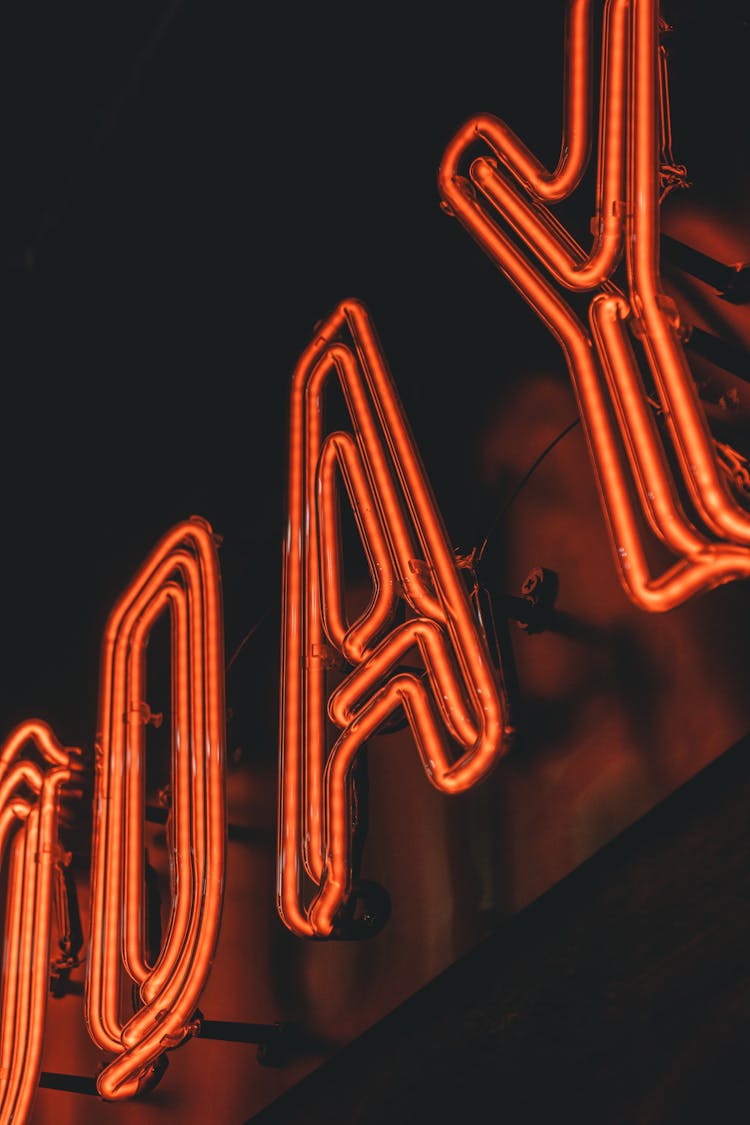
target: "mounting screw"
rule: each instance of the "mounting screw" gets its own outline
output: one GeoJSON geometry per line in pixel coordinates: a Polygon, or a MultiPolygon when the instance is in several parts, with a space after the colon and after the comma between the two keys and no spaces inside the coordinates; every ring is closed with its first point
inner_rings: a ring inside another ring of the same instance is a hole
{"type": "Polygon", "coordinates": [[[559,581],[556,572],[543,567],[535,567],[526,577],[521,587],[521,599],[528,604],[528,611],[517,619],[518,626],[530,634],[542,632],[549,624],[559,587],[559,581]]]}

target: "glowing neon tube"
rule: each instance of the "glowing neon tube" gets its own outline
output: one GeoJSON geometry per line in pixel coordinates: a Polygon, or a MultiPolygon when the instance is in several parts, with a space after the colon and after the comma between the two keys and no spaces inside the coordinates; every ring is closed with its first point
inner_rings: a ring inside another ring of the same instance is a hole
{"type": "Polygon", "coordinates": [[[4,941],[2,996],[0,1007],[0,1125],[23,1125],[30,1114],[39,1080],[50,975],[50,932],[54,865],[61,861],[62,851],[59,839],[59,805],[67,785],[80,775],[80,750],[60,745],[48,726],[39,720],[30,720],[18,726],[0,748],[0,860],[8,872],[4,941]]]}
{"type": "Polygon", "coordinates": [[[223,897],[226,835],[224,670],[220,577],[214,536],[207,522],[194,517],[167,532],[110,612],[103,644],[91,880],[91,925],[85,1003],[86,1023],[97,1046],[116,1056],[99,1074],[96,1086],[103,1097],[112,1100],[134,1096],[153,1080],[160,1057],[192,1033],[198,1000],[208,977],[218,937],[223,897]],[[168,613],[171,627],[172,722],[172,806],[168,823],[172,893],[171,912],[164,942],[153,964],[148,963],[145,930],[145,727],[151,715],[146,700],[146,647],[154,624],[168,613]],[[140,1007],[128,1019],[121,1018],[120,966],[139,988],[140,1007]]]}
{"type": "Polygon", "coordinates": [[[467,121],[446,149],[437,180],[445,209],[454,214],[556,336],[565,353],[595,471],[620,580],[631,599],[643,609],[665,612],[701,592],[750,574],[750,516],[731,490],[725,463],[712,436],[684,352],[677,309],[661,290],[659,263],[659,139],[666,113],[656,0],[607,0],[604,9],[601,60],[599,137],[594,246],[588,255],[547,206],[568,197],[580,181],[591,140],[591,4],[585,0],[569,0],[567,12],[568,66],[566,73],[566,117],[561,160],[555,173],[549,174],[502,121],[485,114],[467,121]],[[650,572],[643,540],[646,527],[671,551],[676,561],[658,576],[650,572]],[[676,479],[644,385],[644,371],[651,373],[681,478],[676,479]],[[555,287],[592,292],[587,327],[555,287]],[[682,483],[694,511],[689,516],[680,498],[682,483]],[[625,246],[625,284],[616,273],[625,246]],[[489,155],[477,155],[477,146],[491,149],[489,155]],[[572,171],[568,149],[577,154],[572,171]],[[529,262],[524,246],[540,265],[529,262]]]}
{"type": "Polygon", "coordinates": [[[348,299],[335,310],[301,358],[294,375],[291,400],[288,522],[284,552],[282,686],[277,907],[284,924],[299,935],[329,937],[336,933],[337,918],[352,889],[352,770],[359,750],[395,711],[405,711],[428,779],[444,793],[463,792],[484,777],[509,746],[508,701],[500,674],[495,670],[370,319],[362,304],[348,299]],[[369,567],[372,589],[369,604],[353,622],[346,619],[337,473],[351,505],[369,567]],[[336,382],[341,388],[353,429],[324,434],[324,391],[336,382]],[[331,685],[335,665],[347,666],[345,679],[331,685]],[[425,672],[403,668],[407,653],[425,672]],[[341,730],[335,740],[328,736],[329,721],[341,730]]]}

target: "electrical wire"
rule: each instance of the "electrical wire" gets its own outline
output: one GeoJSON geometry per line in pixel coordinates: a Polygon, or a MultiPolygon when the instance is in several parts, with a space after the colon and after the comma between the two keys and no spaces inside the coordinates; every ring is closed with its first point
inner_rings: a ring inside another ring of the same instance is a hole
{"type": "Polygon", "coordinates": [[[580,417],[576,417],[550,442],[538,456],[517,484],[492,522],[480,546],[474,554],[474,565],[478,565],[482,560],[490,538],[505,517],[512,504],[540,465],[564,437],[580,424],[580,417]]]}

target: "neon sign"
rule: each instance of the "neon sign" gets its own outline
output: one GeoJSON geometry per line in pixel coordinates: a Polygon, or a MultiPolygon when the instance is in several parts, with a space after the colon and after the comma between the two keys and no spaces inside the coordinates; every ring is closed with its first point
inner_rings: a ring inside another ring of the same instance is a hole
{"type": "MultiPolygon", "coordinates": [[[[358,889],[353,844],[356,816],[355,767],[367,741],[403,712],[429,782],[446,794],[466,792],[485,778],[509,747],[513,729],[502,669],[493,664],[468,572],[453,552],[370,317],[359,301],[346,300],[334,310],[300,359],[293,377],[290,419],[288,525],[284,551],[277,875],[277,913],[291,932],[307,938],[349,937],[345,910],[358,889]],[[345,499],[352,509],[372,588],[366,608],[352,614],[348,605],[339,503],[345,499]],[[324,399],[339,390],[352,428],[326,429],[324,399]]],[[[750,575],[750,517],[732,491],[722,449],[708,428],[685,356],[678,312],[662,290],[659,267],[660,140],[665,118],[656,0],[607,0],[604,11],[594,239],[587,252],[550,210],[573,193],[583,180],[591,145],[593,0],[569,0],[564,137],[558,167],[550,173],[501,120],[486,114],[467,121],[446,150],[438,181],[444,202],[554,333],[567,356],[623,587],[638,607],[662,612],[724,582],[750,575]],[[656,577],[647,564],[644,524],[677,560],[656,577]],[[585,318],[580,317],[559,289],[589,298],[585,318]]],[[[166,533],[115,604],[106,626],[101,665],[91,868],[91,908],[84,1018],[93,1042],[111,1057],[95,1081],[102,1098],[119,1101],[147,1091],[159,1080],[166,1053],[196,1033],[197,1007],[216,952],[222,908],[226,836],[223,630],[219,565],[211,527],[196,517],[166,533]],[[147,947],[145,894],[145,729],[155,718],[146,706],[146,651],[153,629],[166,617],[171,629],[171,808],[166,827],[171,864],[170,916],[164,941],[155,953],[147,947]],[[126,981],[138,991],[135,1004],[125,1003],[126,981]]],[[[54,869],[61,862],[60,803],[80,775],[79,750],[60,746],[47,725],[33,719],[16,728],[0,750],[0,853],[8,872],[0,1042],[0,1123],[27,1119],[39,1077],[43,1044],[54,869]]]]}
{"type": "Polygon", "coordinates": [[[568,198],[584,177],[590,146],[592,0],[569,0],[564,128],[559,166],[549,173],[505,123],[488,114],[469,119],[447,147],[439,173],[439,188],[446,210],[455,215],[550,329],[565,353],[593,462],[620,580],[634,604],[654,612],[665,611],[723,583],[750,575],[750,516],[733,492],[726,450],[712,438],[685,355],[678,309],[662,289],[659,266],[660,145],[666,114],[660,58],[657,0],[607,0],[604,12],[594,245],[587,252],[553,214],[549,206],[568,198]],[[660,575],[651,574],[642,530],[642,521],[677,560],[660,575]],[[527,258],[520,240],[559,286],[578,293],[591,293],[587,327],[549,279],[527,258]],[[653,407],[665,421],[668,443],[661,438],[653,407]],[[624,253],[624,289],[616,273],[624,253]],[[654,394],[646,390],[646,375],[653,382],[654,394]],[[694,510],[688,516],[682,492],[694,510]],[[676,477],[669,462],[673,458],[680,473],[676,477]],[[486,154],[473,155],[478,144],[486,154]]]}
{"type": "Polygon", "coordinates": [[[297,935],[331,937],[352,889],[352,771],[359,750],[396,711],[405,711],[426,775],[437,789],[450,794],[467,790],[485,776],[509,745],[508,703],[475,614],[371,322],[362,305],[350,299],[337,308],[300,359],[293,379],[290,428],[289,510],[284,559],[282,693],[279,803],[278,909],[283,921],[297,935]],[[353,621],[347,621],[343,597],[343,552],[338,516],[337,471],[352,506],[369,567],[373,594],[366,609],[353,621]],[[340,383],[354,431],[324,434],[323,395],[327,383],[340,383]],[[328,680],[337,659],[352,669],[331,691],[328,680]],[[340,734],[328,745],[326,714],[340,734]],[[306,903],[304,875],[313,889],[306,903]],[[410,654],[419,667],[405,670],[410,654]]]}
{"type": "Polygon", "coordinates": [[[0,1122],[23,1122],[29,1113],[38,1082],[44,1035],[47,994],[49,990],[49,938],[52,916],[54,865],[64,862],[59,836],[60,803],[66,789],[80,777],[80,750],[61,746],[47,724],[32,720],[20,724],[4,743],[0,752],[0,861],[7,865],[8,877],[4,934],[2,1003],[0,1007],[0,1122]]]}
{"type": "MultiPolygon", "coordinates": [[[[224,859],[227,830],[225,806],[225,724],[222,613],[218,556],[210,526],[196,517],[169,530],[113,607],[105,632],[101,670],[91,869],[91,914],[84,1015],[91,1038],[100,1048],[116,1056],[97,1076],[97,1092],[109,1101],[131,1097],[159,1081],[166,1051],[182,1043],[196,1028],[197,1005],[208,976],[218,937],[224,885],[224,859]],[[151,964],[145,935],[145,726],[153,718],[145,701],[147,643],[154,624],[168,614],[171,632],[172,740],[172,805],[167,822],[171,873],[171,913],[165,939],[151,964]],[[138,988],[138,1008],[128,1019],[121,1018],[121,958],[126,974],[138,988]]],[[[61,862],[58,826],[60,796],[80,774],[79,751],[61,747],[45,723],[33,719],[16,728],[0,752],[0,856],[9,855],[0,1041],[0,1123],[25,1120],[39,1080],[49,964],[53,864],[61,862]]]]}
{"type": "Polygon", "coordinates": [[[225,728],[222,615],[218,558],[211,530],[205,521],[195,519],[174,528],[159,543],[113,608],[106,628],[101,672],[91,875],[91,922],[86,989],[86,1022],[94,1043],[117,1056],[96,1078],[101,1095],[112,1100],[131,1096],[155,1078],[155,1067],[167,1048],[175,1047],[191,1034],[198,1000],[206,981],[217,941],[223,896],[226,828],[225,796],[225,728]],[[145,727],[152,717],[145,701],[146,647],[154,623],[168,613],[171,629],[172,730],[172,806],[168,827],[172,891],[171,914],[164,943],[152,965],[147,956],[145,925],[144,817],[145,727]],[[124,1022],[120,1016],[120,950],[127,975],[139,989],[139,1009],[124,1022]]]}

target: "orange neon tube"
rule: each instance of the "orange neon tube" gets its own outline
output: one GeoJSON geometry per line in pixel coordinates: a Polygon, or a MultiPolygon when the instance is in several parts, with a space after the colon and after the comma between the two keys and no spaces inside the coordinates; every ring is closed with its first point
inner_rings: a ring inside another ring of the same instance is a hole
{"type": "Polygon", "coordinates": [[[567,11],[567,52],[563,152],[557,169],[549,174],[504,122],[485,114],[471,119],[455,134],[444,155],[437,182],[445,210],[454,214],[556,336],[565,353],[593,462],[621,583],[635,604],[652,611],[667,611],[699,593],[750,574],[750,516],[733,492],[721,449],[713,439],[685,356],[678,311],[661,289],[659,261],[660,145],[666,114],[657,0],[606,0],[603,17],[594,243],[588,254],[551,212],[550,206],[568,197],[581,180],[591,142],[591,91],[592,0],[569,0],[567,11]],[[651,574],[644,538],[646,527],[674,555],[674,562],[660,575],[651,574]],[[592,293],[586,325],[558,289],[592,293]],[[667,422],[669,446],[658,431],[654,405],[667,422]],[[647,394],[643,379],[648,372],[656,389],[656,404],[647,394]],[[670,466],[670,449],[679,468],[679,480],[670,466]]]}
{"type": "Polygon", "coordinates": [[[404,710],[429,781],[446,794],[464,791],[484,777],[507,748],[510,734],[507,698],[499,671],[495,670],[367,310],[350,299],[335,310],[300,359],[292,381],[288,521],[284,551],[282,689],[279,807],[278,908],[284,924],[299,935],[329,937],[336,933],[337,917],[352,890],[352,770],[359,750],[396,710],[404,710]],[[343,549],[338,512],[340,483],[351,505],[370,571],[372,594],[368,605],[353,622],[346,619],[343,549]],[[338,382],[352,423],[352,431],[324,432],[324,392],[338,382]],[[406,659],[425,671],[404,670],[406,659]],[[340,730],[336,737],[329,736],[330,723],[340,730]]]}
{"type": "Polygon", "coordinates": [[[106,626],[102,655],[91,877],[91,926],[85,1000],[86,1022],[93,1041],[115,1057],[99,1074],[96,1088],[109,1100],[131,1097],[147,1086],[164,1051],[180,1044],[192,1031],[197,1005],[213,961],[222,910],[226,840],[224,671],[220,576],[215,541],[209,524],[193,517],[167,532],[114,606],[106,626]],[[151,630],[164,613],[169,615],[171,640],[172,714],[171,736],[172,804],[167,829],[171,874],[171,913],[162,947],[152,965],[147,959],[145,927],[145,727],[151,716],[146,699],[146,651],[151,630]],[[121,967],[138,987],[140,1007],[126,1018],[122,1015],[121,967]]]}
{"type": "Polygon", "coordinates": [[[80,750],[60,745],[47,725],[36,719],[20,724],[0,748],[0,860],[7,871],[7,894],[5,918],[2,999],[0,1006],[0,1125],[21,1124],[29,1117],[39,1080],[50,975],[50,937],[54,866],[63,860],[59,834],[59,806],[67,786],[81,775],[80,750]]]}

